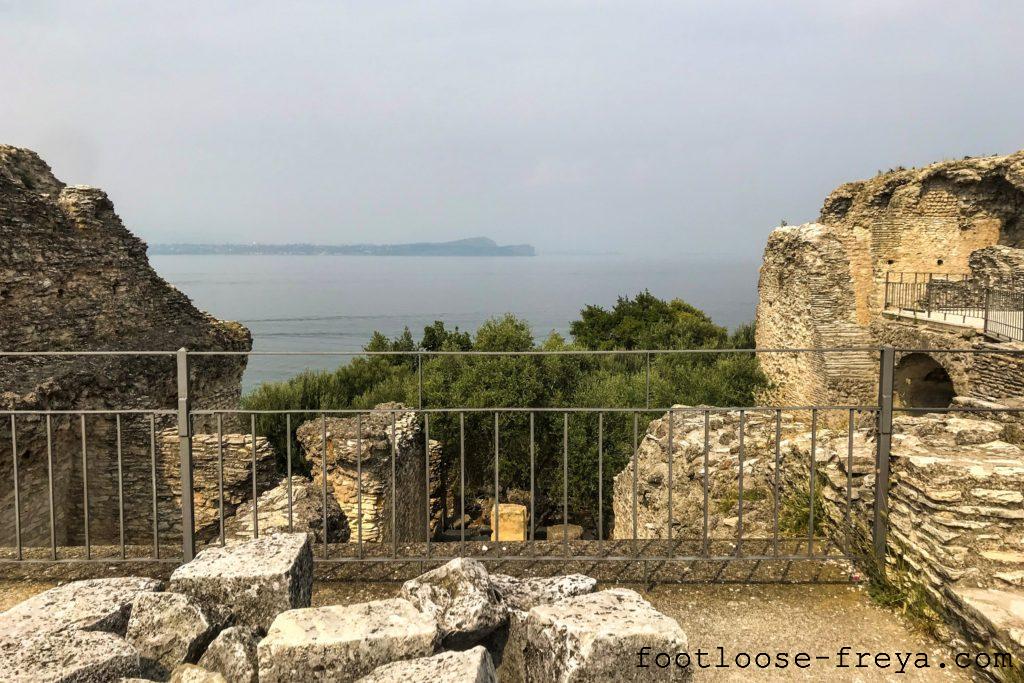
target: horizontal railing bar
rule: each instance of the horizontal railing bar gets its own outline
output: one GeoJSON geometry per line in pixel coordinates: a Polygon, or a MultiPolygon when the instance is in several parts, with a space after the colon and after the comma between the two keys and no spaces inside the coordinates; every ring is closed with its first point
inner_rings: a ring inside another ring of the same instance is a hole
{"type": "Polygon", "coordinates": [[[176,355],[176,351],[147,351],[125,350],[109,351],[0,351],[0,356],[54,356],[58,357],[63,356],[172,356],[176,355]]]}
{"type": "Polygon", "coordinates": [[[4,410],[0,409],[0,415],[152,415],[175,415],[176,411],[169,409],[115,409],[103,410],[91,409],[69,410],[4,410]]]}
{"type": "Polygon", "coordinates": [[[741,411],[769,412],[780,410],[785,412],[819,410],[837,410],[878,411],[878,406],[825,405],[827,406],[751,406],[747,407],[677,406],[659,408],[637,407],[482,407],[418,408],[413,407],[384,409],[378,408],[316,409],[318,408],[267,410],[225,409],[210,409],[192,410],[191,414],[198,415],[239,414],[243,415],[312,413],[317,414],[366,414],[370,413],[391,414],[424,413],[491,413],[495,412],[582,413],[608,412],[613,413],[663,413],[671,410],[676,413],[729,412],[741,411]]]}
{"type": "Polygon", "coordinates": [[[424,556],[372,557],[335,557],[328,559],[316,558],[316,564],[342,563],[388,563],[419,562],[444,562],[460,558],[482,561],[503,562],[507,561],[520,562],[548,562],[571,563],[577,562],[668,563],[679,563],[738,562],[745,561],[756,562],[779,561],[784,562],[827,561],[852,561],[849,555],[815,555],[811,557],[806,554],[792,555],[733,555],[711,556],[699,555],[651,556],[645,555],[635,556],[631,555],[613,556],[572,555],[566,556],[561,554],[529,556],[489,555],[480,555],[432,556],[428,558],[424,556]]]}

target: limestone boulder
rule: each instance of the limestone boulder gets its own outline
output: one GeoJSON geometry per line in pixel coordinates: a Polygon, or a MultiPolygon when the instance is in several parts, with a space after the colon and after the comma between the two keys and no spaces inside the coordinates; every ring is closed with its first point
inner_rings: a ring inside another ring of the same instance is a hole
{"type": "Polygon", "coordinates": [[[578,540],[582,537],[583,531],[582,526],[574,524],[555,524],[545,528],[546,538],[550,541],[578,540]]]}
{"type": "Polygon", "coordinates": [[[125,639],[136,648],[143,661],[143,669],[158,675],[166,675],[179,664],[195,662],[214,637],[228,616],[223,608],[213,612],[201,608],[195,600],[184,594],[167,592],[156,592],[140,594],[133,605],[125,639]]]}
{"type": "Polygon", "coordinates": [[[525,624],[525,644],[523,659],[526,680],[573,682],[672,680],[684,680],[690,672],[670,666],[665,669],[638,667],[638,651],[649,646],[653,653],[666,652],[673,656],[687,651],[687,637],[675,620],[658,612],[636,592],[628,589],[612,589],[566,599],[555,604],[536,606],[529,611],[525,624]]]}
{"type": "MultiPolygon", "coordinates": [[[[294,475],[291,479],[291,531],[312,533],[317,542],[323,542],[325,525],[323,488],[302,477],[294,475]]],[[[260,494],[256,505],[259,535],[264,535],[289,531],[288,496],[288,479],[284,478],[276,487],[260,494]]],[[[328,483],[326,500],[327,504],[326,525],[328,542],[333,543],[349,541],[349,526],[334,494],[333,486],[328,483]]],[[[254,537],[252,500],[240,505],[235,514],[225,522],[225,535],[232,539],[250,539],[254,537]]]]}
{"type": "Polygon", "coordinates": [[[391,599],[360,604],[291,610],[277,616],[264,639],[257,646],[260,683],[339,681],[353,681],[390,662],[426,656],[433,653],[439,640],[438,626],[432,617],[421,612],[405,599],[391,599]]]}
{"type": "Polygon", "coordinates": [[[204,609],[214,610],[221,606],[230,610],[236,624],[263,629],[268,628],[276,615],[287,610],[309,606],[312,592],[313,560],[310,538],[306,533],[280,533],[221,547],[211,547],[200,552],[194,560],[176,569],[171,576],[170,590],[188,595],[196,600],[204,609]]]}
{"type": "Polygon", "coordinates": [[[479,561],[463,558],[458,558],[403,584],[401,595],[419,610],[436,620],[445,647],[460,649],[477,643],[505,622],[507,615],[495,592],[486,569],[479,561]]]}
{"type": "Polygon", "coordinates": [[[454,682],[463,683],[493,683],[497,680],[493,663],[487,649],[482,646],[477,646],[465,651],[443,652],[432,656],[394,662],[380,667],[367,676],[359,679],[359,683],[408,683],[412,681],[454,682]]]}
{"type": "Polygon", "coordinates": [[[219,673],[210,671],[202,667],[191,664],[182,664],[175,668],[169,679],[169,683],[232,683],[219,673]]]}
{"type": "Polygon", "coordinates": [[[490,578],[492,586],[498,598],[510,613],[515,612],[525,617],[526,613],[535,606],[553,604],[565,599],[594,592],[597,582],[594,578],[580,574],[550,577],[527,578],[523,579],[502,574],[491,574],[490,578]]]}
{"type": "Polygon", "coordinates": [[[137,577],[123,577],[77,581],[45,591],[18,604],[0,615],[0,639],[14,638],[51,632],[72,630],[105,631],[124,635],[133,603],[139,595],[160,590],[163,584],[159,580],[137,577]]]}
{"type": "Polygon", "coordinates": [[[222,675],[231,683],[256,683],[258,679],[258,662],[256,650],[260,637],[256,630],[248,627],[230,627],[220,632],[207,648],[198,663],[199,666],[222,675]]]}
{"type": "Polygon", "coordinates": [[[0,642],[0,679],[6,683],[96,683],[117,680],[121,678],[138,676],[140,672],[140,660],[138,652],[123,638],[113,633],[79,630],[67,630],[39,634],[18,639],[6,639],[0,642]]]}

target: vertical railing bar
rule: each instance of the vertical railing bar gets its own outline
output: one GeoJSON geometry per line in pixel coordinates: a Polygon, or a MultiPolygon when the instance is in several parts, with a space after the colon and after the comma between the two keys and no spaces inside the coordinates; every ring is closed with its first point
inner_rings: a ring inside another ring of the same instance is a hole
{"type": "Polygon", "coordinates": [[[668,427],[667,466],[668,485],[667,498],[667,537],[669,544],[669,556],[674,556],[673,531],[673,491],[674,487],[673,474],[673,454],[674,449],[673,445],[674,411],[670,406],[668,413],[669,422],[668,427]]]}
{"type": "Polygon", "coordinates": [[[779,529],[780,487],[781,447],[781,409],[775,409],[774,459],[773,484],[773,555],[779,556],[779,529]]]}
{"type": "Polygon", "coordinates": [[[286,476],[287,480],[286,487],[288,529],[290,533],[294,531],[293,526],[293,499],[292,476],[292,445],[291,414],[286,412],[286,476]]]}
{"type": "Polygon", "coordinates": [[[598,415],[598,496],[599,500],[598,513],[598,542],[603,541],[603,449],[603,413],[599,412],[598,415]]]}
{"type": "Polygon", "coordinates": [[[430,417],[429,413],[424,413],[424,446],[425,452],[424,456],[425,476],[425,506],[426,520],[425,524],[426,542],[426,559],[429,560],[431,555],[431,514],[430,485],[431,481],[430,472],[430,426],[429,421],[430,417]]]}
{"type": "Polygon", "coordinates": [[[85,546],[85,556],[87,560],[91,559],[90,528],[89,503],[88,476],[87,447],[86,424],[84,412],[80,417],[81,452],[82,458],[83,503],[84,538],[85,546]]]}
{"type": "Polygon", "coordinates": [[[421,411],[424,407],[423,394],[423,359],[422,352],[417,354],[418,394],[418,407],[421,411]]]}
{"type": "Polygon", "coordinates": [[[396,470],[397,448],[397,429],[396,427],[397,415],[393,410],[391,413],[391,483],[391,523],[392,557],[393,559],[397,558],[398,535],[396,526],[397,522],[397,514],[396,497],[397,493],[396,484],[397,468],[396,470]]]}
{"type": "Polygon", "coordinates": [[[710,411],[703,410],[704,424],[703,465],[702,485],[703,505],[702,553],[707,557],[710,553],[710,549],[709,508],[709,498],[710,494],[709,485],[709,470],[710,464],[709,460],[710,444],[710,411]]]}
{"type": "Polygon", "coordinates": [[[362,491],[362,467],[361,462],[362,438],[362,413],[358,413],[356,418],[357,424],[357,448],[356,450],[357,460],[357,548],[359,560],[363,558],[363,530],[362,491]]]}
{"type": "Polygon", "coordinates": [[[876,477],[876,484],[873,535],[873,545],[876,560],[883,568],[887,552],[888,520],[888,507],[892,426],[895,349],[891,346],[886,346],[881,349],[880,360],[879,393],[878,432],[875,473],[876,477]]]}
{"type": "Polygon", "coordinates": [[[159,550],[158,511],[158,499],[156,465],[156,422],[155,413],[150,413],[150,444],[151,466],[152,505],[153,527],[153,558],[158,560],[160,555],[159,550]]]}
{"type": "Polygon", "coordinates": [[[190,417],[190,383],[188,350],[181,347],[176,355],[177,385],[177,419],[181,492],[182,536],[182,561],[186,563],[195,558],[195,545],[194,488],[193,484],[194,468],[192,446],[192,423],[190,417]]]}
{"type": "Polygon", "coordinates": [[[495,549],[496,553],[500,554],[500,500],[499,475],[499,415],[496,411],[494,414],[494,502],[492,510],[494,517],[494,533],[495,549]]]}
{"type": "Polygon", "coordinates": [[[12,471],[14,484],[14,510],[15,532],[17,559],[22,561],[23,557],[20,517],[20,496],[18,462],[18,454],[16,424],[16,416],[12,413],[10,417],[11,425],[11,441],[12,447],[13,467],[12,471]]]}
{"type": "Polygon", "coordinates": [[[852,488],[853,466],[853,447],[854,435],[855,413],[855,409],[850,409],[848,419],[848,432],[846,476],[846,492],[847,496],[846,515],[847,545],[846,554],[850,554],[850,548],[852,537],[852,488]]]}
{"type": "Polygon", "coordinates": [[[224,485],[223,436],[223,413],[217,413],[217,430],[218,448],[217,452],[218,462],[218,490],[219,508],[218,512],[219,520],[219,540],[222,547],[226,546],[225,529],[224,485]]]}
{"type": "Polygon", "coordinates": [[[46,419],[47,441],[48,473],[48,489],[49,511],[50,530],[51,560],[57,560],[54,500],[53,465],[52,430],[52,422],[51,415],[47,414],[46,419]]]}
{"type": "Polygon", "coordinates": [[[125,531],[124,514],[123,481],[123,460],[122,437],[121,415],[116,413],[115,418],[117,445],[116,443],[118,490],[119,537],[121,559],[126,559],[125,531]]]}
{"type": "Polygon", "coordinates": [[[811,425],[810,466],[809,499],[808,557],[813,559],[814,553],[815,496],[816,492],[816,460],[817,422],[818,414],[817,409],[812,408],[811,425]]]}
{"type": "Polygon", "coordinates": [[[638,448],[638,414],[633,411],[632,454],[632,467],[633,471],[632,484],[632,548],[634,557],[639,557],[638,528],[638,456],[637,452],[638,448]]]}
{"type": "Polygon", "coordinates": [[[569,414],[564,412],[563,433],[563,526],[562,530],[563,540],[563,551],[566,558],[569,556],[568,529],[568,434],[569,414]]]}
{"type": "Polygon", "coordinates": [[[743,528],[744,497],[745,441],[745,430],[746,414],[742,409],[739,413],[739,433],[738,456],[739,473],[738,474],[738,503],[737,534],[736,555],[742,555],[743,528]]]}
{"type": "Polygon", "coordinates": [[[646,361],[645,376],[645,407],[649,410],[651,403],[651,387],[650,383],[651,377],[651,358],[649,352],[645,354],[646,361]]]}
{"type": "Polygon", "coordinates": [[[327,501],[328,496],[327,489],[327,476],[328,440],[326,414],[321,413],[322,431],[322,447],[323,445],[321,474],[322,478],[322,489],[321,493],[322,503],[322,529],[323,556],[326,560],[329,555],[329,536],[328,532],[327,501]]]}
{"type": "Polygon", "coordinates": [[[460,465],[460,556],[465,557],[466,553],[465,549],[466,539],[465,496],[465,412],[459,412],[459,433],[460,451],[459,455],[460,465]]]}
{"type": "Polygon", "coordinates": [[[535,413],[531,411],[529,416],[530,438],[529,449],[530,463],[530,541],[535,541],[535,413]]]}
{"type": "Polygon", "coordinates": [[[256,437],[256,418],[255,414],[250,414],[251,422],[251,454],[252,476],[252,498],[253,504],[252,508],[253,528],[253,538],[259,538],[258,511],[258,495],[257,472],[256,437]]]}

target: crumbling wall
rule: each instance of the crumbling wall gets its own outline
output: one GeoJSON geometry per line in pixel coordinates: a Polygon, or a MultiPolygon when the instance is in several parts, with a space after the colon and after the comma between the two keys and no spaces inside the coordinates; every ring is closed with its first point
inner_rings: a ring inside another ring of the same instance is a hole
{"type": "Polygon", "coordinates": [[[296,430],[296,436],[311,467],[314,488],[322,487],[325,455],[328,487],[341,510],[347,528],[343,533],[350,541],[383,542],[426,541],[429,515],[431,536],[440,524],[444,492],[443,483],[439,473],[441,457],[440,444],[431,440],[429,459],[424,458],[425,439],[420,424],[420,418],[414,410],[398,403],[385,403],[358,417],[315,419],[304,423],[296,430]],[[431,487],[428,512],[427,476],[429,472],[431,487]],[[393,483],[396,495],[392,501],[393,483]],[[326,449],[324,436],[326,426],[326,449]]]}
{"type": "MultiPolygon", "coordinates": [[[[777,228],[768,239],[760,278],[757,329],[757,347],[812,348],[827,346],[879,346],[906,333],[887,329],[903,324],[884,313],[886,276],[890,273],[968,274],[999,284],[1018,282],[1024,244],[1024,151],[1011,155],[942,162],[918,169],[901,169],[840,186],[826,198],[818,223],[777,228]]],[[[877,358],[855,353],[826,354],[817,350],[802,357],[760,358],[774,389],[764,400],[789,405],[832,402],[869,403],[877,398],[877,358]]],[[[934,336],[944,337],[939,346],[970,347],[973,342],[954,327],[933,326],[934,336]]],[[[979,395],[984,389],[974,389],[970,378],[962,384],[965,395],[979,395]]]]}
{"type": "MultiPolygon", "coordinates": [[[[0,145],[0,342],[1,351],[173,351],[177,349],[243,351],[251,349],[250,332],[238,324],[219,321],[194,307],[186,296],[163,281],[148,264],[145,244],[125,228],[106,194],[97,188],[66,185],[54,177],[47,165],[32,151],[0,145]]],[[[106,356],[0,356],[0,410],[46,410],[175,409],[176,405],[176,376],[173,356],[106,356]]],[[[81,543],[84,533],[84,504],[81,426],[78,416],[51,418],[55,539],[58,544],[81,543]]],[[[23,542],[29,545],[49,544],[49,530],[46,420],[40,415],[18,415],[15,420],[23,542]]],[[[92,542],[116,541],[119,527],[116,506],[92,504],[107,499],[117,480],[116,422],[112,417],[90,417],[86,420],[88,483],[97,490],[90,498],[90,529],[92,542]]],[[[245,357],[204,357],[194,359],[190,373],[195,408],[237,407],[245,357]]],[[[151,469],[151,433],[172,425],[170,417],[160,416],[153,430],[147,418],[125,417],[122,421],[122,469],[140,477],[151,469]]],[[[0,460],[0,519],[13,518],[13,460],[8,454],[0,460]]],[[[134,520],[152,517],[149,490],[125,488],[126,518],[134,520]]],[[[13,524],[0,524],[0,545],[13,543],[13,524]]],[[[11,445],[11,418],[0,420],[0,440],[11,445]]],[[[129,535],[128,542],[147,543],[149,535],[141,529],[129,535]]]]}

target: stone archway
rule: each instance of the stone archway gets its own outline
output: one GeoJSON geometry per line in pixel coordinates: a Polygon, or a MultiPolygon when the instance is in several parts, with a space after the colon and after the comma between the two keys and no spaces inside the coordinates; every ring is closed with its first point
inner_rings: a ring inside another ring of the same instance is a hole
{"type": "Polygon", "coordinates": [[[947,408],[956,394],[953,382],[947,370],[930,355],[923,353],[910,353],[900,359],[895,368],[894,400],[897,406],[921,408],[947,408]]]}

